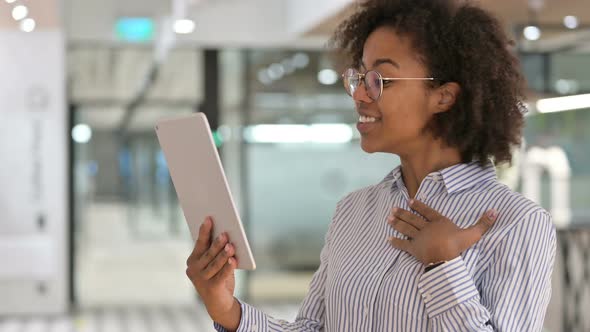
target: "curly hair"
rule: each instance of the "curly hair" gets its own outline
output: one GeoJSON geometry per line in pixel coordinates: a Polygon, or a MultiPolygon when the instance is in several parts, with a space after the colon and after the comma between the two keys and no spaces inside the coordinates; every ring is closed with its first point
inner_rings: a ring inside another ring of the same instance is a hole
{"type": "Polygon", "coordinates": [[[520,70],[519,61],[510,51],[511,42],[497,19],[484,10],[464,1],[438,0],[366,0],[359,4],[357,11],[339,26],[331,40],[331,44],[339,54],[345,54],[352,66],[358,69],[361,62],[364,43],[372,32],[382,26],[390,27],[398,34],[410,37],[412,46],[429,74],[446,82],[455,82],[460,85],[461,91],[454,105],[449,111],[435,114],[425,128],[449,146],[459,148],[463,162],[478,161],[483,165],[490,157],[497,163],[512,162],[512,148],[520,145],[525,112],[524,95],[525,80],[520,70]]]}

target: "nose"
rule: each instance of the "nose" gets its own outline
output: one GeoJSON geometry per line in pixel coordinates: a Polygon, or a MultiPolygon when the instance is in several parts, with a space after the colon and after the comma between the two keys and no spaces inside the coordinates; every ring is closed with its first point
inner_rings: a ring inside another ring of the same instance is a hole
{"type": "Polygon", "coordinates": [[[353,100],[357,103],[361,102],[366,103],[371,103],[374,101],[368,96],[364,80],[360,80],[358,87],[355,90],[352,96],[353,100]]]}

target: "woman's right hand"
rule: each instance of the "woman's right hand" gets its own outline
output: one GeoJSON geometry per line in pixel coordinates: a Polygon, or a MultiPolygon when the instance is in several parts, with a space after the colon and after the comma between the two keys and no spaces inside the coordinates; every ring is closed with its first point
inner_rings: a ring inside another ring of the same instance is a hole
{"type": "Polygon", "coordinates": [[[223,233],[215,239],[211,239],[213,226],[212,218],[208,217],[199,229],[199,235],[193,251],[187,261],[187,268],[186,273],[203,301],[211,318],[229,331],[236,330],[239,324],[241,313],[240,305],[234,297],[235,281],[234,269],[237,265],[234,246],[230,242],[227,234],[223,233]]]}

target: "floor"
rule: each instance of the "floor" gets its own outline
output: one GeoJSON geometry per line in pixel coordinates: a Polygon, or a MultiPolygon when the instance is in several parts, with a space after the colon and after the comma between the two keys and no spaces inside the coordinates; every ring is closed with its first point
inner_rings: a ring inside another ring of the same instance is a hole
{"type": "MultiPolygon", "coordinates": [[[[205,332],[214,331],[212,323],[205,310],[199,303],[193,306],[173,307],[159,307],[115,308],[90,310],[57,317],[0,317],[0,332],[170,332],[205,332]]],[[[298,306],[294,304],[273,305],[261,306],[264,311],[276,317],[291,320],[295,318],[298,306]]]]}

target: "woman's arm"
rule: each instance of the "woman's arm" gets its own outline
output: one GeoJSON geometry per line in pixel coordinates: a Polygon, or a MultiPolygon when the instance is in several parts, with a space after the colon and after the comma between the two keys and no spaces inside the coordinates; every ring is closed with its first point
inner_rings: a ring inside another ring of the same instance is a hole
{"type": "MultiPolygon", "coordinates": [[[[241,316],[237,332],[288,331],[318,331],[323,330],[325,319],[325,312],[324,291],[326,276],[326,269],[328,262],[329,241],[326,235],[326,243],[321,253],[321,265],[315,273],[311,282],[309,291],[305,298],[295,321],[289,322],[271,317],[260,310],[240,300],[241,316]]],[[[216,322],[214,325],[217,331],[224,332],[228,331],[216,322]]]]}
{"type": "MultiPolygon", "coordinates": [[[[331,243],[335,225],[341,201],[338,204],[333,218],[325,238],[325,243],[320,254],[320,265],[318,269],[315,273],[310,284],[309,290],[301,306],[295,321],[291,322],[273,318],[254,307],[244,302],[240,301],[241,313],[241,317],[237,331],[242,332],[271,331],[275,332],[284,331],[299,331],[306,332],[323,331],[324,329],[326,311],[324,294],[327,274],[331,253],[331,243]]],[[[220,324],[216,323],[214,325],[217,331],[227,332],[220,324]]]]}
{"type": "Polygon", "coordinates": [[[551,294],[551,278],[556,248],[556,234],[550,215],[543,210],[530,215],[514,226],[495,248],[490,266],[483,273],[481,285],[478,290],[460,256],[424,274],[418,287],[425,302],[428,315],[432,322],[433,331],[542,331],[544,318],[551,294]]]}

